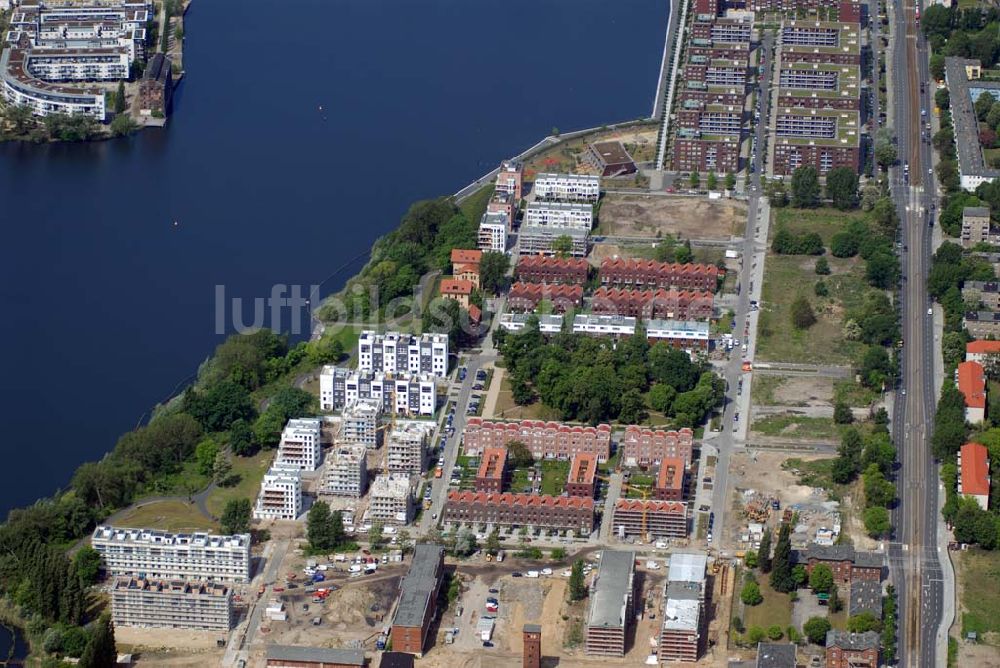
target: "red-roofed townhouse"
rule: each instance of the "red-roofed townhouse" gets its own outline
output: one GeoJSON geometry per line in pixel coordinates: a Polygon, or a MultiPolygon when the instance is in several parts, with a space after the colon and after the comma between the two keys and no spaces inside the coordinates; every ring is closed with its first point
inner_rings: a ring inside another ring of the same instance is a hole
{"type": "Polygon", "coordinates": [[[984,369],[978,362],[963,362],[958,365],[956,373],[958,389],[965,397],[965,417],[967,422],[971,424],[980,424],[984,421],[987,398],[986,393],[986,381],[984,369]]]}
{"type": "Polygon", "coordinates": [[[615,502],[612,527],[614,534],[620,538],[631,536],[650,536],[656,538],[685,538],[688,534],[688,526],[687,507],[686,503],[653,500],[619,499],[615,502]]]}
{"type": "Polygon", "coordinates": [[[977,340],[967,343],[966,350],[965,361],[977,362],[981,364],[988,360],[990,357],[1000,355],[1000,341],[992,340],[977,340]]]}
{"type": "Polygon", "coordinates": [[[958,493],[965,496],[974,498],[984,510],[988,510],[990,487],[989,464],[989,454],[986,446],[976,443],[967,443],[961,447],[958,459],[959,474],[958,485],[958,493]]]}
{"type": "Polygon", "coordinates": [[[440,293],[442,298],[455,300],[464,308],[468,309],[470,302],[470,298],[474,288],[472,281],[457,279],[442,279],[440,283],[440,293]]]}

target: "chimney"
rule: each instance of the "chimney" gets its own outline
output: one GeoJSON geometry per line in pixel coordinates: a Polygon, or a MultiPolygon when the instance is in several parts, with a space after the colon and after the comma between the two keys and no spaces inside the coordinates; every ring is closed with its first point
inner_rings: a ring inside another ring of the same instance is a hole
{"type": "Polygon", "coordinates": [[[541,626],[536,624],[525,624],[523,628],[523,668],[540,668],[541,664],[541,626]]]}

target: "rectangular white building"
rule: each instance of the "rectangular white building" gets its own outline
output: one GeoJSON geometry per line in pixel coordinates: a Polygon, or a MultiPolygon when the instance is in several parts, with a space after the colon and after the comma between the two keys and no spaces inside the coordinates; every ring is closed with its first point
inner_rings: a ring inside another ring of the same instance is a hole
{"type": "Polygon", "coordinates": [[[505,252],[507,247],[507,239],[510,232],[510,224],[509,217],[501,211],[485,212],[481,219],[478,232],[478,249],[488,252],[505,252]]]}
{"type": "Polygon", "coordinates": [[[602,336],[634,336],[636,325],[636,318],[618,315],[603,315],[582,314],[574,316],[573,327],[573,332],[602,336]]]}
{"type": "Polygon", "coordinates": [[[381,402],[370,399],[360,399],[354,401],[346,406],[343,412],[341,425],[340,440],[350,444],[361,444],[370,448],[376,448],[382,442],[379,426],[382,409],[381,402]]]}
{"type": "Polygon", "coordinates": [[[283,467],[276,465],[270,468],[263,478],[259,494],[253,512],[253,518],[261,520],[296,520],[302,512],[302,496],[301,469],[294,467],[283,467]]]}
{"type": "Polygon", "coordinates": [[[399,415],[419,415],[432,416],[436,409],[436,387],[434,375],[389,374],[379,371],[349,371],[338,367],[326,366],[321,373],[320,382],[320,402],[322,410],[337,410],[361,399],[372,399],[380,401],[384,411],[392,411],[399,415]]]}
{"type": "Polygon", "coordinates": [[[396,473],[376,476],[370,488],[368,518],[370,522],[381,522],[385,525],[401,526],[408,524],[412,516],[413,502],[413,491],[410,476],[406,474],[396,473]]]}
{"type": "Polygon", "coordinates": [[[206,630],[227,632],[234,626],[233,593],[231,588],[221,583],[190,582],[178,580],[159,580],[155,581],[128,577],[120,577],[115,579],[111,589],[112,621],[116,627],[171,628],[206,630]]]}
{"type": "Polygon", "coordinates": [[[354,444],[337,445],[332,449],[325,465],[324,483],[322,488],[322,492],[329,495],[359,498],[365,494],[367,483],[366,446],[354,444]]]}
{"type": "Polygon", "coordinates": [[[564,316],[557,314],[545,314],[539,315],[528,313],[505,313],[501,316],[500,327],[508,331],[518,332],[524,329],[529,318],[534,317],[538,319],[539,325],[539,331],[544,334],[555,334],[562,330],[564,316]]]}
{"type": "Polygon", "coordinates": [[[377,333],[371,330],[362,331],[358,344],[358,369],[364,371],[383,372],[387,374],[405,373],[415,375],[430,375],[440,378],[447,377],[449,348],[447,335],[439,333],[425,333],[418,337],[408,334],[396,332],[377,333]]]}
{"type": "Polygon", "coordinates": [[[93,548],[100,554],[107,574],[111,576],[137,576],[156,579],[206,580],[237,582],[248,582],[250,574],[250,534],[216,535],[203,532],[189,533],[172,533],[158,530],[135,528],[120,528],[102,525],[95,528],[91,539],[93,548]]]}
{"type": "Polygon", "coordinates": [[[543,202],[536,201],[528,204],[525,210],[523,225],[530,226],[566,228],[590,231],[593,225],[593,206],[589,204],[577,203],[543,202]]]}
{"type": "Polygon", "coordinates": [[[275,464],[282,467],[291,467],[313,472],[318,468],[321,460],[321,427],[322,421],[318,418],[301,418],[289,420],[282,433],[275,464]]]}
{"type": "Polygon", "coordinates": [[[416,423],[400,423],[389,433],[387,439],[387,449],[388,471],[418,475],[422,474],[425,469],[426,455],[430,426],[416,423]]]}
{"type": "Polygon", "coordinates": [[[536,176],[533,191],[537,199],[550,201],[594,203],[598,201],[600,193],[600,178],[596,175],[574,174],[541,173],[536,176]]]}

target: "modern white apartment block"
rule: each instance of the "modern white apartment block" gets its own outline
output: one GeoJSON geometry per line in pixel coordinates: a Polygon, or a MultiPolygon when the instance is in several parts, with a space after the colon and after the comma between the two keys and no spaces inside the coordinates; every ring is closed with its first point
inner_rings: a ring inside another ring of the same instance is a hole
{"type": "Polygon", "coordinates": [[[358,369],[364,371],[383,372],[387,374],[403,373],[417,375],[430,375],[440,378],[447,377],[449,348],[447,335],[438,333],[426,333],[419,336],[396,332],[388,332],[380,334],[370,330],[362,331],[358,344],[358,369]]]}
{"type": "Polygon", "coordinates": [[[536,176],[534,183],[533,192],[536,198],[540,200],[551,201],[596,203],[600,195],[600,177],[596,175],[571,174],[541,173],[536,176]]]}
{"type": "Polygon", "coordinates": [[[116,627],[172,628],[206,630],[228,632],[234,626],[233,593],[231,588],[221,583],[190,582],[179,580],[151,580],[127,577],[120,577],[115,579],[111,589],[112,621],[116,627]]]}
{"type": "Polygon", "coordinates": [[[637,318],[619,315],[605,315],[579,314],[574,317],[572,332],[601,336],[632,336],[635,332],[637,318]]]}
{"type": "Polygon", "coordinates": [[[322,421],[318,418],[300,418],[289,420],[282,433],[275,464],[282,467],[289,467],[309,471],[314,471],[319,467],[321,459],[321,431],[322,421]]]}
{"type": "Polygon", "coordinates": [[[421,475],[424,471],[429,433],[429,426],[413,423],[402,423],[396,425],[394,429],[388,433],[386,443],[387,451],[388,471],[393,472],[421,475]]]}
{"type": "Polygon", "coordinates": [[[523,225],[531,226],[567,228],[590,231],[593,225],[593,205],[581,203],[547,202],[534,201],[528,204],[525,210],[523,225]]]}
{"type": "Polygon", "coordinates": [[[374,399],[382,402],[383,410],[394,412],[398,415],[433,415],[436,409],[436,387],[434,375],[389,374],[379,371],[353,371],[327,365],[321,372],[320,383],[320,405],[322,410],[337,410],[361,399],[374,399]]]}
{"type": "Polygon", "coordinates": [[[478,231],[478,249],[488,252],[505,252],[507,247],[507,239],[510,232],[510,219],[505,213],[498,211],[488,212],[482,215],[478,231]]]}
{"type": "Polygon", "coordinates": [[[347,405],[342,414],[340,440],[345,443],[360,444],[370,448],[377,448],[382,441],[379,426],[382,411],[382,406],[380,401],[369,399],[359,399],[347,405]]]}
{"type": "Polygon", "coordinates": [[[296,467],[284,467],[276,465],[270,468],[263,478],[253,514],[254,519],[265,520],[296,520],[302,512],[302,493],[301,470],[296,467]]]}
{"type": "Polygon", "coordinates": [[[206,580],[236,582],[248,582],[250,575],[250,534],[216,535],[202,532],[194,533],[172,533],[158,530],[135,528],[121,528],[101,525],[95,528],[91,539],[93,548],[100,554],[107,574],[111,576],[136,576],[154,579],[206,580]]]}
{"type": "Polygon", "coordinates": [[[335,446],[330,453],[325,464],[325,474],[323,480],[322,493],[335,496],[358,498],[364,495],[367,487],[367,471],[366,458],[367,448],[363,445],[349,444],[335,446]]]}
{"type": "Polygon", "coordinates": [[[371,486],[369,498],[368,520],[372,522],[381,522],[385,525],[403,526],[409,523],[412,517],[413,503],[413,490],[409,474],[391,473],[383,475],[376,476],[371,486]]]}

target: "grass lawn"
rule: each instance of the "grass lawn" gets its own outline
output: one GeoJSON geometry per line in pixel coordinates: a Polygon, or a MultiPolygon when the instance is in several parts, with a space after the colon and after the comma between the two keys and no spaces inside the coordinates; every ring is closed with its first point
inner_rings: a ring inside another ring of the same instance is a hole
{"type": "Polygon", "coordinates": [[[135,509],[114,522],[119,526],[132,526],[172,531],[217,530],[218,526],[213,522],[204,517],[193,504],[178,500],[170,500],[151,503],[135,509]]]}
{"type": "Polygon", "coordinates": [[[464,200],[459,204],[459,208],[469,221],[479,221],[486,210],[489,201],[492,196],[495,187],[492,183],[483,187],[464,200]]]}
{"type": "Polygon", "coordinates": [[[843,315],[860,304],[867,286],[863,278],[864,264],[859,258],[845,259],[826,257],[833,273],[828,276],[819,276],[813,271],[817,257],[780,255],[769,253],[766,260],[761,310],[759,315],[758,338],[756,356],[758,360],[805,363],[849,364],[860,358],[865,346],[859,342],[847,341],[843,335],[843,315]],[[801,294],[808,298],[816,315],[817,322],[807,330],[799,330],[792,327],[790,311],[792,302],[801,294]],[[824,298],[816,297],[812,287],[821,277],[828,286],[829,296],[824,298]]]}
{"type": "Polygon", "coordinates": [[[239,476],[239,482],[233,486],[215,488],[206,500],[206,508],[216,517],[221,516],[226,503],[230,499],[242,498],[256,499],[262,478],[275,456],[275,450],[263,450],[251,457],[232,457],[233,474],[239,476]]]}
{"type": "Polygon", "coordinates": [[[852,407],[867,407],[879,399],[879,393],[864,387],[852,380],[843,380],[835,383],[834,390],[835,402],[840,403],[844,403],[852,407]]]}
{"type": "Polygon", "coordinates": [[[954,553],[957,567],[960,590],[962,636],[971,631],[978,633],[980,642],[984,642],[984,633],[1000,633],[1000,617],[997,613],[1000,608],[1000,552],[991,552],[972,549],[967,551],[954,553]]]}
{"type": "Polygon", "coordinates": [[[783,376],[755,374],[752,379],[751,386],[751,397],[753,404],[769,406],[777,404],[774,393],[787,379],[783,376]]]}
{"type": "Polygon", "coordinates": [[[775,232],[783,227],[796,235],[815,231],[823,238],[824,245],[828,248],[833,235],[843,229],[851,220],[860,220],[867,221],[870,217],[869,213],[858,210],[845,212],[832,208],[802,209],[796,209],[789,207],[775,208],[774,226],[770,230],[772,239],[775,232]]]}
{"type": "MultiPolygon", "coordinates": [[[[775,624],[785,629],[791,624],[792,610],[792,602],[787,594],[774,591],[770,586],[767,575],[758,575],[758,582],[763,599],[762,603],[756,606],[745,606],[744,624],[748,629],[754,626],[759,626],[765,629],[775,624]]],[[[742,579],[736,593],[737,597],[742,586],[742,579]]]]}
{"type": "Polygon", "coordinates": [[[176,496],[193,494],[206,488],[212,481],[211,476],[201,474],[197,469],[197,464],[193,461],[188,461],[183,464],[179,472],[157,480],[139,496],[138,500],[148,496],[176,496]]]}
{"type": "Polygon", "coordinates": [[[770,415],[753,422],[751,429],[756,432],[771,436],[792,436],[808,438],[839,438],[839,431],[838,427],[831,418],[821,417],[810,417],[795,415],[770,415]]]}
{"type": "Polygon", "coordinates": [[[542,471],[541,494],[558,496],[562,493],[569,474],[570,461],[555,461],[543,460],[541,464],[542,471]]]}
{"type": "MultiPolygon", "coordinates": [[[[509,378],[505,373],[498,395],[494,417],[509,420],[529,419],[546,420],[557,420],[561,418],[560,412],[545,405],[538,401],[526,406],[519,406],[514,402],[509,378]]],[[[486,404],[482,402],[481,408],[486,404]]]]}

